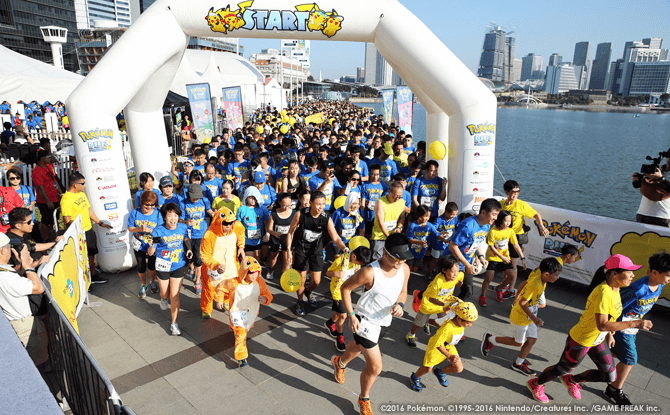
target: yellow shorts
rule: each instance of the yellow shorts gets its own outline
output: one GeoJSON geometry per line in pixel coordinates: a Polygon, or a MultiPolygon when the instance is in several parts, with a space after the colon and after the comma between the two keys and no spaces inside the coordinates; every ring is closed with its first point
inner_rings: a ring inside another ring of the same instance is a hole
{"type": "MultiPolygon", "coordinates": [[[[446,360],[446,356],[442,353],[441,353],[437,347],[427,350],[424,358],[423,365],[425,367],[432,367],[436,366],[446,360]]],[[[458,352],[455,346],[447,345],[445,347],[449,353],[454,355],[458,355],[458,352]]]]}

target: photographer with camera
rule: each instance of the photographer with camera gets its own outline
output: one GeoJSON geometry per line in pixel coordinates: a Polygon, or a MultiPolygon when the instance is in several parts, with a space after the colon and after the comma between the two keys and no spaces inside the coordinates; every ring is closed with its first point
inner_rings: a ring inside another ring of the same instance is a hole
{"type": "MultiPolygon", "coordinates": [[[[33,259],[32,268],[36,268],[43,263],[47,263],[51,258],[45,253],[54,246],[57,242],[43,243],[36,243],[29,239],[35,223],[32,218],[32,213],[29,209],[22,207],[16,207],[9,213],[8,217],[10,229],[6,233],[10,240],[11,248],[18,252],[22,251],[24,244],[33,259]]],[[[18,271],[21,264],[21,258],[12,255],[8,263],[18,271]]],[[[57,236],[56,241],[62,240],[62,236],[57,236]]]]}
{"type": "Polygon", "coordinates": [[[647,156],[647,160],[651,160],[652,164],[642,166],[639,173],[633,173],[631,177],[633,188],[639,188],[643,196],[635,218],[637,222],[666,227],[670,227],[670,150],[659,153],[659,157],[655,158],[647,156]],[[666,158],[666,164],[662,166],[659,165],[662,158],[666,158]]]}

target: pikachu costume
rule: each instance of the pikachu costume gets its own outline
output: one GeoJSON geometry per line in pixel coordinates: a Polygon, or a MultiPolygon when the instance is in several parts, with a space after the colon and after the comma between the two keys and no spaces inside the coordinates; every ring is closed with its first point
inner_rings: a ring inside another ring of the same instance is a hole
{"type": "Polygon", "coordinates": [[[217,288],[223,281],[237,277],[239,265],[237,258],[238,250],[244,250],[245,242],[245,230],[243,225],[235,220],[235,216],[229,208],[222,206],[215,214],[211,224],[202,238],[200,253],[203,264],[201,269],[202,283],[201,303],[202,317],[206,319],[210,317],[213,307],[213,301],[219,302],[226,302],[225,291],[217,290],[217,288]],[[233,222],[233,226],[229,233],[224,233],[223,222],[233,222]],[[219,274],[216,269],[219,264],[223,264],[225,268],[224,273],[219,274]]]}
{"type": "Polygon", "coordinates": [[[259,312],[261,302],[265,305],[269,305],[273,298],[264,281],[261,277],[261,266],[255,258],[247,257],[240,267],[236,278],[226,280],[216,288],[217,294],[221,291],[225,291],[229,301],[229,321],[235,336],[234,356],[241,366],[247,366],[248,349],[246,343],[247,333],[253,326],[259,312]]]}

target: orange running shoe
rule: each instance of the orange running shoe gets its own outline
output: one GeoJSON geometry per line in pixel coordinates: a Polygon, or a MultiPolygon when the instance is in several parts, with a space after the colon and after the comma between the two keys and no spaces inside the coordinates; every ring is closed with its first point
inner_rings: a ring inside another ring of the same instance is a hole
{"type": "Polygon", "coordinates": [[[344,384],[345,380],[345,376],[344,376],[346,369],[342,369],[339,364],[340,362],[341,357],[336,355],[332,357],[332,364],[333,362],[335,380],[340,384],[344,384]]]}
{"type": "Polygon", "coordinates": [[[419,295],[420,295],[420,291],[419,290],[415,290],[413,293],[413,299],[412,306],[414,311],[417,312],[419,311],[421,304],[422,300],[419,295]]]}
{"type": "Polygon", "coordinates": [[[371,407],[371,403],[369,399],[370,398],[360,398],[360,396],[358,400],[360,411],[360,415],[373,415],[373,413],[371,407]]]}

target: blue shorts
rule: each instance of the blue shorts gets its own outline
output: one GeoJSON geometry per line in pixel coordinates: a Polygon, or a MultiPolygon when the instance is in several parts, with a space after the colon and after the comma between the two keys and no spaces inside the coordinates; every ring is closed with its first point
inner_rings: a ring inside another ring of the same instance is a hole
{"type": "Polygon", "coordinates": [[[614,338],[615,340],[615,344],[611,351],[617,356],[618,360],[627,365],[634,366],[637,362],[637,353],[635,341],[637,335],[626,334],[619,332],[615,332],[614,338]]]}

